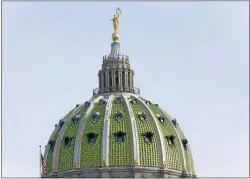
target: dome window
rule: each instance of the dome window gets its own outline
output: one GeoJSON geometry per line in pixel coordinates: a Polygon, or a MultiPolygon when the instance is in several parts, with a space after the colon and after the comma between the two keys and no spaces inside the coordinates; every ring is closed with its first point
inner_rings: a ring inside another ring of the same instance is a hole
{"type": "Polygon", "coordinates": [[[160,122],[165,125],[165,117],[162,115],[157,115],[157,117],[160,122]]]}
{"type": "Polygon", "coordinates": [[[157,105],[156,103],[155,106],[159,107],[158,103],[157,105]]]}
{"type": "Polygon", "coordinates": [[[55,127],[57,127],[57,124],[55,124],[55,127]]]}
{"type": "Polygon", "coordinates": [[[170,146],[175,146],[175,140],[174,142],[175,136],[171,135],[172,136],[166,136],[168,143],[170,146]]]}
{"type": "Polygon", "coordinates": [[[173,119],[172,122],[175,127],[178,125],[176,124],[178,124],[176,119],[173,119]]]}
{"type": "Polygon", "coordinates": [[[71,145],[72,139],[75,137],[71,137],[67,136],[64,138],[64,145],[65,143],[64,147],[66,148],[69,148],[71,145]]]}
{"type": "Polygon", "coordinates": [[[87,100],[84,104],[85,107],[89,107],[90,106],[90,102],[88,101],[87,100]]]}
{"type": "Polygon", "coordinates": [[[145,101],[146,104],[149,105],[152,103],[149,101],[145,101]]]}
{"type": "Polygon", "coordinates": [[[122,113],[118,111],[116,114],[116,119],[119,123],[122,119],[123,117],[123,114],[122,113]]]}
{"type": "Polygon", "coordinates": [[[137,104],[138,103],[137,99],[132,99],[131,102],[133,104],[137,104]]]}
{"type": "Polygon", "coordinates": [[[65,122],[66,121],[62,119],[59,121],[59,125],[60,129],[62,128],[65,122]]]}
{"type": "Polygon", "coordinates": [[[94,124],[99,120],[100,114],[99,112],[95,112],[92,116],[92,121],[94,124]]]}
{"type": "Polygon", "coordinates": [[[188,148],[188,140],[186,139],[182,139],[182,143],[185,150],[189,149],[188,148]]]}
{"type": "Polygon", "coordinates": [[[117,98],[115,101],[116,104],[118,104],[122,103],[122,99],[121,98],[117,98]]]}
{"type": "Polygon", "coordinates": [[[72,119],[71,120],[74,125],[78,123],[80,116],[81,115],[79,115],[72,117],[72,119]]]}
{"type": "Polygon", "coordinates": [[[98,103],[98,104],[103,105],[101,104],[106,104],[106,101],[104,99],[100,99],[98,103]]]}
{"type": "Polygon", "coordinates": [[[96,133],[91,132],[86,135],[87,137],[88,143],[89,145],[93,145],[97,142],[96,141],[98,134],[96,133]]]}
{"type": "Polygon", "coordinates": [[[49,147],[49,152],[52,153],[54,149],[55,144],[55,140],[50,140],[49,143],[50,149],[49,147]]]}
{"type": "Polygon", "coordinates": [[[80,106],[80,104],[76,104],[76,108],[80,106]]]}
{"type": "Polygon", "coordinates": [[[146,132],[141,135],[144,137],[144,141],[148,144],[151,144],[153,140],[153,135],[155,135],[151,132],[146,132]]]}
{"type": "Polygon", "coordinates": [[[127,134],[121,131],[120,131],[116,133],[114,133],[114,134],[116,138],[116,142],[121,143],[125,141],[125,135],[127,134]]]}
{"type": "Polygon", "coordinates": [[[142,112],[138,113],[138,115],[139,119],[143,122],[146,122],[146,114],[143,112],[142,112]]]}

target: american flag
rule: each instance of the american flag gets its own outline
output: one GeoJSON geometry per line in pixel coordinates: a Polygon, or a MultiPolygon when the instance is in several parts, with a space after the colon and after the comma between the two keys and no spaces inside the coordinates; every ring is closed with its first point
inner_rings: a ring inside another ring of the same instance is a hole
{"type": "Polygon", "coordinates": [[[42,175],[47,178],[47,174],[46,169],[47,166],[45,161],[44,160],[42,153],[41,152],[41,156],[42,170],[42,175]]]}

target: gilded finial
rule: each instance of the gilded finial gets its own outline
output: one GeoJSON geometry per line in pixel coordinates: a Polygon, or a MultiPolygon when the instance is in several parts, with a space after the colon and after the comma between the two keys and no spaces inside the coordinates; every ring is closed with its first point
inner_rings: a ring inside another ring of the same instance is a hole
{"type": "Polygon", "coordinates": [[[103,164],[104,166],[108,166],[108,161],[104,160],[103,159],[103,164]]]}
{"type": "Polygon", "coordinates": [[[113,40],[118,40],[119,38],[118,30],[119,24],[119,17],[122,12],[120,8],[117,8],[116,11],[116,15],[115,13],[114,17],[110,20],[113,21],[114,34],[113,32],[112,36],[113,40]]]}

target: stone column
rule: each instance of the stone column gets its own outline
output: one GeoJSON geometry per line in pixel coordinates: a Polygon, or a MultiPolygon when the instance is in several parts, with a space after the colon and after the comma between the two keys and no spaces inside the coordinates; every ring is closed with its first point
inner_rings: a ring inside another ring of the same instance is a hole
{"type": "Polygon", "coordinates": [[[101,71],[101,87],[100,92],[103,93],[104,93],[104,73],[105,72],[101,71]]]}
{"type": "Polygon", "coordinates": [[[113,92],[116,91],[116,87],[115,74],[115,69],[113,69],[111,70],[112,80],[112,90],[113,92]]]}
{"type": "Polygon", "coordinates": [[[98,74],[99,84],[99,91],[101,88],[101,72],[100,70],[98,74]]]}
{"type": "Polygon", "coordinates": [[[129,91],[130,93],[131,84],[130,71],[132,70],[129,70],[128,73],[128,85],[129,91]]]}
{"type": "Polygon", "coordinates": [[[128,71],[126,68],[124,71],[124,79],[125,81],[124,86],[125,84],[124,88],[125,92],[129,92],[128,79],[128,71]]]}
{"type": "Polygon", "coordinates": [[[122,69],[118,69],[118,91],[122,91],[121,92],[123,91],[122,78],[122,69]]]}
{"type": "Polygon", "coordinates": [[[110,90],[109,85],[109,70],[105,70],[105,82],[106,80],[105,92],[109,92],[109,88],[110,90]]]}
{"type": "Polygon", "coordinates": [[[129,75],[129,91],[132,92],[133,92],[133,84],[132,80],[133,76],[133,72],[134,71],[130,70],[129,75]]]}
{"type": "Polygon", "coordinates": [[[134,71],[132,69],[131,74],[131,84],[132,92],[134,92],[134,71]]]}

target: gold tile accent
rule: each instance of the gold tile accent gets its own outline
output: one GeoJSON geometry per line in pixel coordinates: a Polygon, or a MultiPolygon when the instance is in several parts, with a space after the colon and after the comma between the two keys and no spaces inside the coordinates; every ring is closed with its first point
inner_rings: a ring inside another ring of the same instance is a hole
{"type": "Polygon", "coordinates": [[[166,168],[167,164],[166,160],[165,162],[164,160],[162,167],[165,168],[166,168]]]}
{"type": "Polygon", "coordinates": [[[137,160],[134,161],[135,165],[135,166],[139,166],[139,161],[137,160]]]}

